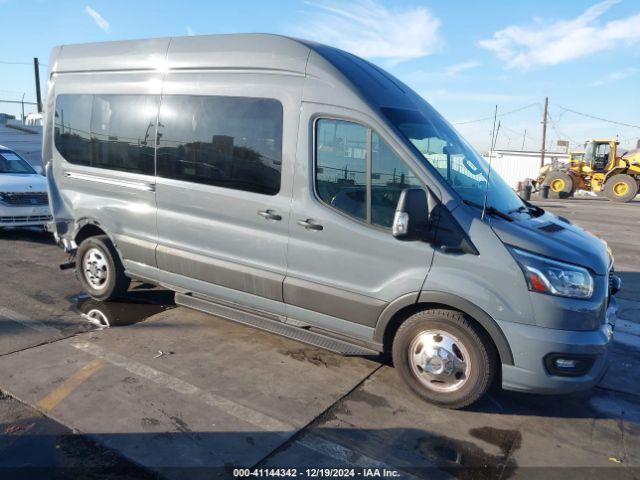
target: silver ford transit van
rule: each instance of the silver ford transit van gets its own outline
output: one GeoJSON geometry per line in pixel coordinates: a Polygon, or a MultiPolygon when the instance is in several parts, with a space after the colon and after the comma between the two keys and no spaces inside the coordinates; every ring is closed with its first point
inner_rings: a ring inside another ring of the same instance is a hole
{"type": "Polygon", "coordinates": [[[43,151],[56,239],[65,250],[75,255],[75,267],[85,291],[100,301],[125,294],[131,278],[155,283],[176,291],[176,303],[353,356],[391,352],[396,369],[416,395],[440,405],[459,409],[478,400],[495,381],[506,389],[544,393],[569,392],[594,386],[604,374],[616,316],[615,294],[621,282],[613,273],[613,259],[606,244],[572,223],[521,200],[425,100],[381,68],[346,52],[315,43],[273,35],[247,34],[156,39],[56,47],[51,54],[43,151]]]}

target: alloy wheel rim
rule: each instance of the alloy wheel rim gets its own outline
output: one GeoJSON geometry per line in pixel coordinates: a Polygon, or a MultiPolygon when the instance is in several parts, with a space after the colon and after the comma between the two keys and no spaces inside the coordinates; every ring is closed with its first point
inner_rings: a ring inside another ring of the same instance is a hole
{"type": "Polygon", "coordinates": [[[82,262],[83,272],[84,278],[91,287],[97,290],[101,290],[107,287],[110,272],[107,260],[105,254],[99,249],[94,247],[85,252],[82,262]]]}
{"type": "Polygon", "coordinates": [[[454,392],[460,390],[466,383],[469,377],[471,368],[471,361],[468,350],[458,337],[443,330],[435,329],[421,332],[416,335],[409,346],[409,361],[412,372],[424,387],[435,392],[454,392]]]}

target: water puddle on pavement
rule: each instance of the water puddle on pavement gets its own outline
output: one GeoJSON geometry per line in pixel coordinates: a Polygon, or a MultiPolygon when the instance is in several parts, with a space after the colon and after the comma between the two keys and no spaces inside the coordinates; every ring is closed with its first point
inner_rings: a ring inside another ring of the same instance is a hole
{"type": "Polygon", "coordinates": [[[87,296],[82,295],[74,298],[75,302],[75,307],[80,313],[83,318],[97,327],[102,328],[120,327],[135,324],[143,321],[154,315],[175,307],[172,302],[158,302],[141,298],[125,298],[112,301],[101,302],[93,299],[87,296]]]}
{"type": "Polygon", "coordinates": [[[514,430],[504,430],[488,427],[470,429],[469,433],[474,438],[495,446],[500,450],[500,454],[488,453],[473,442],[459,440],[439,435],[425,435],[418,439],[416,450],[435,464],[441,469],[461,480],[468,480],[500,478],[506,479],[512,476],[517,469],[517,465],[511,454],[519,449],[521,445],[521,432],[514,430]]]}

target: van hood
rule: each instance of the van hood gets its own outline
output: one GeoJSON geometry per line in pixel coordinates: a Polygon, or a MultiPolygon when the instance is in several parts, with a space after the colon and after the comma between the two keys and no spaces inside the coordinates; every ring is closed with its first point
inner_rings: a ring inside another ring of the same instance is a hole
{"type": "Polygon", "coordinates": [[[606,275],[611,261],[606,242],[600,239],[578,226],[561,217],[547,212],[537,217],[531,217],[527,214],[518,214],[511,223],[506,220],[492,218],[491,227],[502,242],[512,246],[558,260],[586,267],[598,275],[606,275]]]}
{"type": "Polygon", "coordinates": [[[47,190],[45,177],[38,174],[0,174],[0,192],[21,192],[46,192],[47,190]]]}

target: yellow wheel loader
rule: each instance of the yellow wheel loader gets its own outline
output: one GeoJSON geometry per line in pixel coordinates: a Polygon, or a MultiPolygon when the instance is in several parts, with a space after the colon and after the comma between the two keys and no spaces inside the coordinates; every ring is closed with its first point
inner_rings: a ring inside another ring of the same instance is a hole
{"type": "Polygon", "coordinates": [[[538,179],[533,182],[536,189],[548,187],[550,198],[570,198],[577,189],[591,191],[599,195],[603,194],[611,200],[619,202],[629,202],[635,198],[640,188],[640,149],[626,152],[619,151],[617,139],[595,139],[585,143],[585,152],[572,152],[569,156],[569,162],[565,164],[549,164],[542,167],[538,179]]]}

